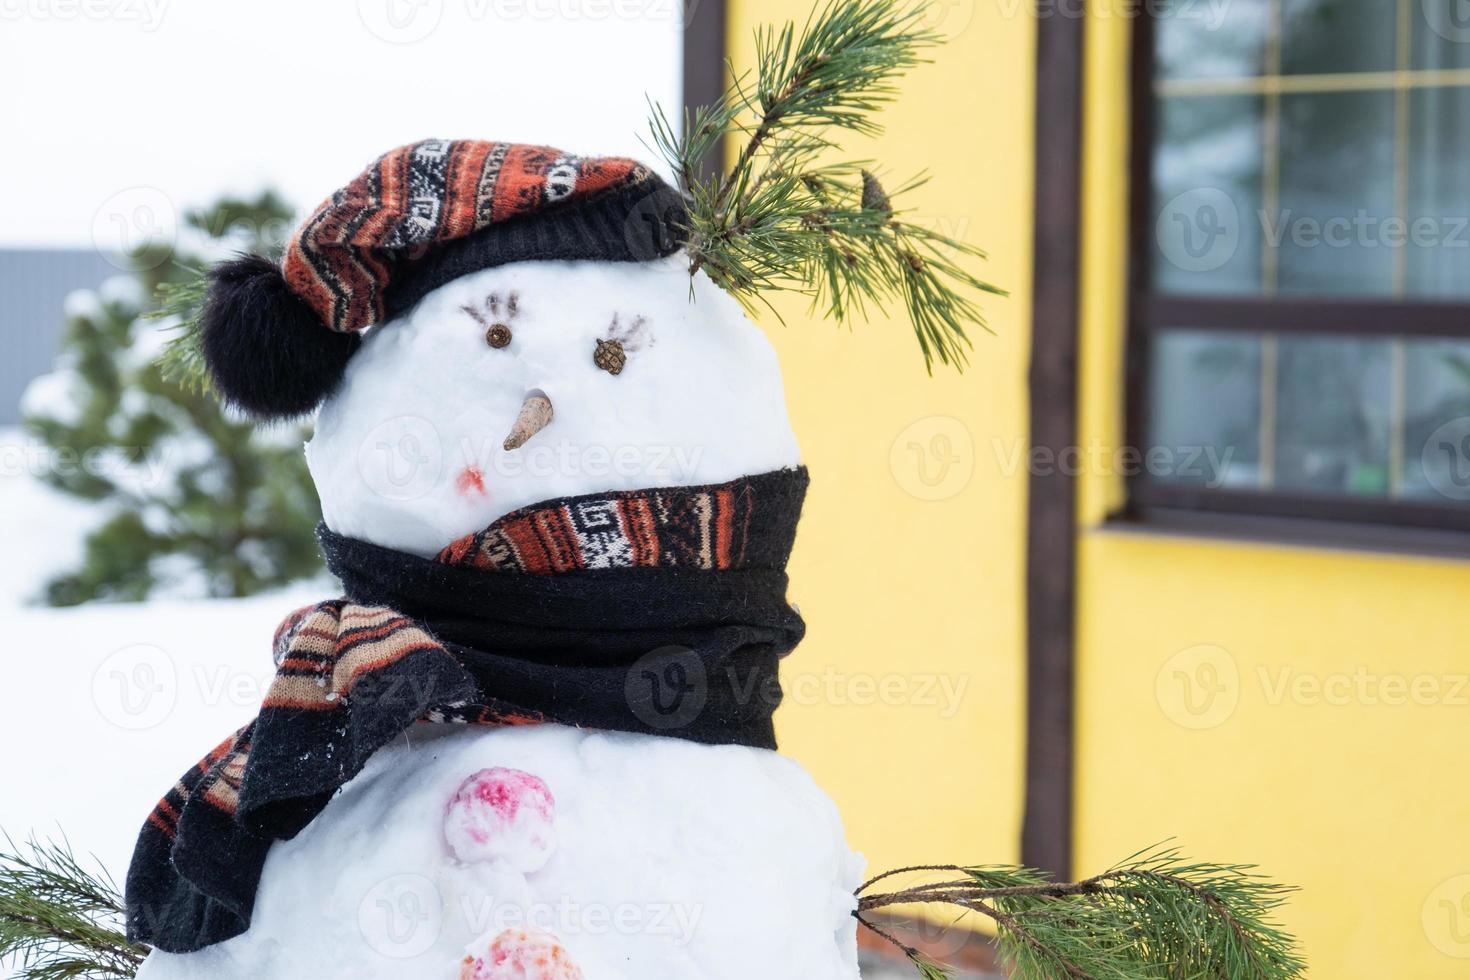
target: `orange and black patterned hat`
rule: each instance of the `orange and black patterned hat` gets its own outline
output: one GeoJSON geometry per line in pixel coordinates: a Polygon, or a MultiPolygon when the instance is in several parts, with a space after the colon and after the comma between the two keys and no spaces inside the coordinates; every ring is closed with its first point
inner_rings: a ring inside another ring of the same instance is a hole
{"type": "Polygon", "coordinates": [[[549,147],[486,141],[425,140],[391,150],[321,204],[290,239],[281,267],[255,256],[237,259],[215,268],[201,324],[204,358],[225,399],[254,415],[273,419],[309,413],[336,385],[357,343],[356,331],[394,317],[438,286],[481,269],[517,261],[568,259],[646,262],[675,252],[684,242],[684,200],[676,191],[636,160],[612,157],[580,157],[549,147]]]}

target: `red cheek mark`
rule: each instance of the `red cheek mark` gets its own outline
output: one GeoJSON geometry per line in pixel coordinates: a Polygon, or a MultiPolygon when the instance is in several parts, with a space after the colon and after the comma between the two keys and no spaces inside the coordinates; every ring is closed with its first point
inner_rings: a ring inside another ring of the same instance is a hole
{"type": "Polygon", "coordinates": [[[472,494],[485,495],[486,491],[482,472],[478,466],[470,465],[461,471],[456,481],[456,488],[462,496],[468,496],[472,494]]]}

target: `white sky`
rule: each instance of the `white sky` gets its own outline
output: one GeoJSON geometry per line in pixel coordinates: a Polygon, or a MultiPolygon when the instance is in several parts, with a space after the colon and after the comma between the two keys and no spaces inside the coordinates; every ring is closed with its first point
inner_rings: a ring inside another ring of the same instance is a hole
{"type": "Polygon", "coordinates": [[[0,245],[62,245],[116,248],[151,225],[166,231],[173,214],[225,192],[247,192],[273,184],[304,214],[386,148],[426,137],[478,138],[545,143],[580,153],[631,155],[654,163],[638,139],[645,131],[645,93],[672,109],[679,104],[681,0],[0,0],[0,245]]]}

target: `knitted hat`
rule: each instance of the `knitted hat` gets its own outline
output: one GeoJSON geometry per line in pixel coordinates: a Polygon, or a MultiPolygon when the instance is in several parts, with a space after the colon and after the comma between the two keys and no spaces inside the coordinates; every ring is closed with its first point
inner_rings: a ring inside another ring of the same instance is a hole
{"type": "Polygon", "coordinates": [[[214,269],[201,323],[203,353],[216,385],[227,400],[257,417],[282,418],[310,412],[338,384],[363,328],[393,318],[440,285],[481,269],[518,261],[558,259],[648,261],[673,253],[684,243],[683,199],[642,164],[623,158],[582,158],[548,147],[495,142],[427,140],[391,150],[321,204],[290,239],[281,267],[254,255],[228,261],[214,269]]]}

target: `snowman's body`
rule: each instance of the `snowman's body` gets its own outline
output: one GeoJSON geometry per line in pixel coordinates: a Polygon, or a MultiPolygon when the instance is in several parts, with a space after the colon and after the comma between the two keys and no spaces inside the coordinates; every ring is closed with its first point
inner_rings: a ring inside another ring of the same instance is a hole
{"type": "Polygon", "coordinates": [[[455,730],[438,736],[425,725],[402,743],[383,750],[296,839],[276,844],[268,857],[250,931],[237,938],[186,956],[153,955],[142,975],[147,980],[198,978],[459,978],[466,955],[481,959],[497,937],[522,931],[553,938],[579,973],[519,971],[512,965],[463,974],[497,980],[664,980],[784,978],[847,980],[857,976],[852,894],[862,865],[846,848],[836,809],[797,764],[769,751],[731,746],[706,746],[655,736],[585,732],[549,725],[491,731],[455,730]],[[460,861],[445,842],[445,808],[468,775],[499,768],[536,775],[553,795],[548,840],[487,860],[460,861]]]}
{"type": "MultiPolygon", "coordinates": [[[[851,979],[857,977],[854,900],[863,862],[847,849],[836,808],[796,763],[764,749],[703,745],[660,736],[580,731],[555,725],[487,729],[420,725],[376,756],[295,839],[275,844],[267,860],[248,932],[187,956],[155,953],[139,975],[145,980],[197,977],[411,977],[477,980],[851,979]]],[[[426,557],[525,504],[598,491],[712,484],[799,465],[773,350],[735,302],[697,275],[692,293],[684,257],[644,263],[524,262],[468,274],[428,295],[404,317],[371,330],[336,394],[324,405],[307,456],[329,526],[338,533],[426,557]],[[550,399],[552,421],[513,451],[501,445],[529,394],[550,399]],[[594,352],[613,339],[624,359],[617,374],[594,352]]]]}

